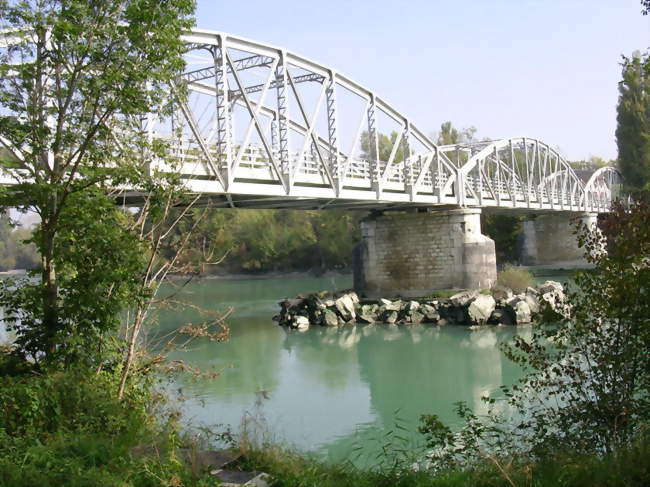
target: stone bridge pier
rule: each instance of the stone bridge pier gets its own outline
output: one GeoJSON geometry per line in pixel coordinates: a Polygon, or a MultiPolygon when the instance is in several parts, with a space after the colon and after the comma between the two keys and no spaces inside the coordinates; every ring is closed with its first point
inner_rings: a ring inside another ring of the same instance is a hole
{"type": "Polygon", "coordinates": [[[454,209],[441,211],[371,215],[361,222],[362,241],[355,250],[354,287],[359,294],[370,298],[399,296],[408,297],[424,296],[438,289],[471,288],[489,288],[496,280],[496,262],[494,241],[481,234],[480,209],[454,209]]]}
{"type": "Polygon", "coordinates": [[[588,264],[584,256],[584,249],[579,248],[575,233],[577,221],[590,225],[596,225],[598,214],[594,213],[573,214],[567,213],[529,215],[524,222],[519,251],[519,259],[521,264],[527,266],[551,266],[559,268],[564,267],[582,267],[588,264]]]}

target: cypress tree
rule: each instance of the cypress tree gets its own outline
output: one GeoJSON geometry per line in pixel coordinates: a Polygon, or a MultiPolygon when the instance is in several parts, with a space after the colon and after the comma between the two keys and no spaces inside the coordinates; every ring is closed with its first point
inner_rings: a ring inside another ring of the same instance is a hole
{"type": "Polygon", "coordinates": [[[616,137],[618,148],[618,162],[626,187],[632,192],[650,189],[650,55],[636,53],[630,58],[623,57],[622,81],[619,82],[619,100],[617,110],[617,122],[616,137]]]}

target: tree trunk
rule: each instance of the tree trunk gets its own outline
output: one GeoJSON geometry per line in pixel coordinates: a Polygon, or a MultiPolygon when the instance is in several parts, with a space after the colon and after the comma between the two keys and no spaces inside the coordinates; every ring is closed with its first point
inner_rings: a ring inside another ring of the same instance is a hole
{"type": "Polygon", "coordinates": [[[41,250],[42,252],[42,278],[43,290],[42,303],[44,336],[46,341],[44,348],[48,354],[53,354],[56,348],[55,337],[59,327],[58,290],[58,285],[54,255],[54,243],[55,231],[50,218],[42,222],[41,250]]]}

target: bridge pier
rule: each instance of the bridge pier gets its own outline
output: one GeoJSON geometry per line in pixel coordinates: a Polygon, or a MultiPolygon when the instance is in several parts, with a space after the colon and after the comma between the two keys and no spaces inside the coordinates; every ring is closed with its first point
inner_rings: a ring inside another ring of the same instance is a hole
{"type": "Polygon", "coordinates": [[[480,219],[481,209],[456,209],[423,213],[405,213],[368,216],[361,224],[362,241],[355,250],[354,285],[358,293],[370,298],[399,296],[408,297],[424,296],[437,289],[472,288],[489,288],[496,279],[496,263],[494,241],[481,234],[480,219]]]}
{"type": "Polygon", "coordinates": [[[547,214],[530,215],[524,222],[520,250],[520,264],[528,266],[536,266],[581,267],[588,264],[584,256],[584,249],[579,248],[575,232],[577,219],[588,225],[596,225],[598,213],[586,213],[577,215],[565,213],[555,213],[547,214]]]}

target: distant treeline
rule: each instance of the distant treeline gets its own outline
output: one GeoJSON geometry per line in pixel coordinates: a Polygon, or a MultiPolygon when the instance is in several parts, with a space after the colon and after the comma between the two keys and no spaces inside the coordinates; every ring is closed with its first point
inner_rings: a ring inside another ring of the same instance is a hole
{"type": "MultiPolygon", "coordinates": [[[[323,272],[331,270],[351,271],[353,250],[360,241],[360,220],[369,214],[365,211],[333,210],[304,211],[298,210],[198,209],[192,211],[176,229],[176,235],[170,239],[169,256],[174,252],[174,240],[178,241],[191,231],[191,246],[180,258],[187,268],[205,274],[286,272],[301,271],[323,272]]],[[[37,268],[40,264],[40,258],[34,244],[24,242],[31,237],[32,230],[12,226],[7,214],[0,216],[0,271],[37,268]]],[[[498,263],[515,262],[517,258],[517,239],[521,232],[521,217],[501,214],[484,214],[482,216],[482,233],[495,240],[498,263]]]]}
{"type": "MultiPolygon", "coordinates": [[[[215,209],[204,212],[196,209],[179,228],[177,238],[194,226],[189,252],[182,256],[186,264],[207,274],[216,273],[241,273],[307,271],[323,272],[329,270],[351,270],[353,249],[360,241],[360,220],[369,214],[365,211],[328,210],[312,211],[286,210],[215,209]]],[[[517,238],[521,232],[521,218],[516,216],[483,214],[482,219],[483,233],[495,239],[498,261],[502,263],[516,261],[517,238]]]]}
{"type": "Polygon", "coordinates": [[[207,274],[218,273],[246,273],[269,272],[345,270],[350,268],[353,250],[360,238],[358,220],[367,214],[362,212],[335,210],[319,211],[233,209],[214,209],[206,211],[197,209],[177,228],[178,238],[193,227],[189,249],[182,257],[185,262],[207,274]]]}

